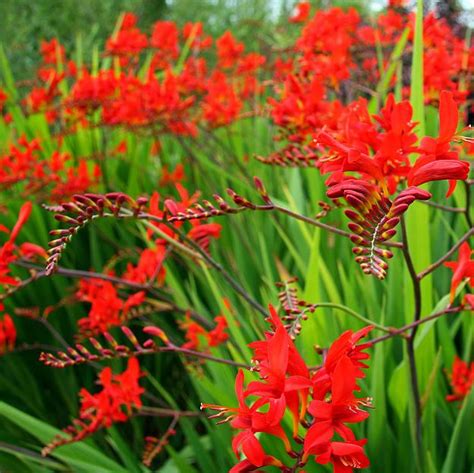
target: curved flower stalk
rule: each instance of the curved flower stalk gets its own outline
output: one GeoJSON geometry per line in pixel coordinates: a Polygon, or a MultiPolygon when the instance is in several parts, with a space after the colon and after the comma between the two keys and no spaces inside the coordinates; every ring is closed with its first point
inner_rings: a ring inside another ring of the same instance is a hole
{"type": "Polygon", "coordinates": [[[49,256],[46,269],[48,275],[53,273],[63,252],[73,236],[84,226],[93,220],[100,217],[111,216],[118,218],[128,216],[121,213],[124,208],[131,209],[135,217],[142,210],[149,200],[143,197],[136,200],[123,193],[109,193],[104,195],[91,194],[77,195],[73,196],[73,200],[50,209],[55,212],[55,219],[61,223],[69,226],[65,229],[51,230],[50,235],[56,237],[60,237],[49,242],[49,256]]]}
{"type": "MultiPolygon", "coordinates": [[[[51,236],[59,237],[49,242],[49,256],[45,274],[50,275],[56,270],[60,258],[67,245],[75,234],[84,226],[96,218],[108,217],[117,218],[135,218],[144,220],[148,228],[148,235],[149,239],[154,232],[160,237],[155,241],[155,249],[143,252],[138,265],[143,269],[149,267],[150,258],[157,259],[161,266],[167,244],[198,260],[203,259],[203,255],[188,246],[181,243],[176,232],[177,228],[171,229],[165,223],[166,211],[158,209],[159,195],[155,192],[149,201],[145,196],[134,199],[126,194],[114,192],[116,193],[74,195],[72,201],[60,205],[46,208],[55,212],[55,219],[62,223],[67,224],[68,228],[49,231],[51,236]],[[145,212],[145,207],[149,203],[149,213],[145,212]]],[[[186,238],[194,243],[207,255],[211,241],[220,237],[221,226],[217,224],[208,224],[194,223],[186,238]]],[[[166,205],[174,212],[183,211],[187,207],[181,202],[177,202],[171,199],[166,199],[166,205]]],[[[181,197],[189,205],[194,201],[195,197],[189,197],[184,188],[178,187],[181,192],[181,197]]],[[[137,273],[130,268],[128,278],[137,279],[137,273]]]]}
{"type": "Polygon", "coordinates": [[[431,193],[415,187],[411,187],[399,193],[396,198],[392,201],[376,186],[361,180],[347,180],[328,189],[327,196],[333,199],[344,198],[352,208],[345,211],[346,216],[352,221],[347,225],[353,233],[350,238],[357,245],[353,250],[357,260],[365,274],[372,274],[384,280],[388,266],[385,260],[390,258],[394,255],[390,250],[381,248],[380,245],[393,238],[396,233],[396,229],[401,217],[415,200],[427,200],[431,198],[431,193]]]}
{"type": "Polygon", "coordinates": [[[257,156],[256,159],[261,162],[268,165],[274,165],[284,167],[300,167],[304,168],[311,167],[316,167],[319,156],[316,150],[309,145],[299,146],[294,144],[290,144],[283,149],[278,151],[277,151],[266,157],[261,156],[257,156]]]}
{"type": "MultiPolygon", "coordinates": [[[[205,351],[199,351],[191,348],[202,348],[188,345],[186,343],[181,346],[174,344],[163,330],[155,326],[148,326],[143,329],[144,333],[159,340],[164,346],[157,345],[153,339],[148,338],[142,344],[132,330],[122,325],[121,329],[130,344],[121,344],[108,332],[103,332],[102,335],[106,342],[106,347],[96,338],[90,336],[88,340],[93,349],[89,349],[83,344],[78,343],[73,346],[66,346],[67,351],[60,351],[56,353],[42,352],[39,358],[45,365],[57,368],[64,368],[76,365],[118,358],[127,358],[167,352],[179,353],[186,357],[212,361],[239,367],[246,367],[247,365],[230,360],[213,356],[205,351]]],[[[214,330],[209,333],[209,346],[216,346],[228,339],[222,324],[218,324],[214,330]]]]}
{"type": "Polygon", "coordinates": [[[264,340],[254,342],[249,345],[254,351],[253,361],[260,380],[251,382],[245,386],[243,370],[238,371],[235,384],[238,407],[228,407],[212,404],[202,404],[202,408],[217,411],[209,417],[218,419],[219,423],[228,422],[238,431],[233,440],[233,449],[238,459],[244,454],[244,458],[229,471],[233,473],[255,471],[264,466],[273,466],[286,473],[299,470],[311,461],[322,464],[332,463],[336,471],[351,472],[353,468],[362,468],[368,466],[369,462],[362,447],[366,440],[357,440],[348,424],[363,422],[369,415],[363,408],[371,406],[370,398],[356,398],[355,393],[360,390],[358,380],[364,377],[365,361],[370,356],[364,351],[370,344],[357,344],[371,330],[370,326],[355,333],[347,330],[334,342],[328,350],[322,366],[313,375],[296,348],[274,308],[270,306],[270,323],[273,330],[266,332],[264,340]],[[266,451],[261,441],[262,437],[256,434],[269,435],[278,438],[283,444],[287,454],[286,458],[278,458],[266,451]],[[289,413],[292,420],[291,433],[287,431],[284,419],[285,412],[289,413]]]}

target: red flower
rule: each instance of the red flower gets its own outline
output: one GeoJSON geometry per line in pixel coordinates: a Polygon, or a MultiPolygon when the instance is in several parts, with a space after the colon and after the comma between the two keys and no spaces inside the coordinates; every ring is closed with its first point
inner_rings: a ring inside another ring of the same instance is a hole
{"type": "Polygon", "coordinates": [[[454,191],[457,180],[463,180],[467,179],[469,172],[469,162],[459,160],[458,152],[450,149],[450,143],[455,135],[458,124],[458,109],[451,92],[443,91],[440,98],[440,107],[439,111],[440,123],[440,129],[438,138],[425,137],[421,142],[420,151],[422,155],[418,158],[408,176],[408,186],[416,186],[428,182],[449,179],[450,183],[447,195],[448,198],[454,191]]]}
{"type": "Polygon", "coordinates": [[[444,265],[453,271],[450,293],[450,302],[452,303],[454,300],[457,287],[459,286],[464,279],[469,278],[470,287],[474,287],[474,259],[470,259],[473,252],[467,242],[464,242],[459,249],[458,261],[445,262],[444,265]]]}
{"type": "Polygon", "coordinates": [[[242,107],[242,102],[239,98],[234,88],[229,82],[225,74],[219,71],[215,71],[210,77],[207,84],[207,95],[203,98],[202,106],[204,118],[211,126],[216,127],[229,124],[236,119],[242,107]]]}
{"type": "Polygon", "coordinates": [[[256,381],[249,384],[246,395],[255,395],[267,398],[282,399],[293,416],[293,433],[296,434],[300,419],[305,417],[308,393],[311,384],[308,368],[282,324],[274,308],[270,305],[270,319],[275,329],[274,334],[266,334],[267,340],[254,342],[248,345],[254,350],[253,360],[258,362],[258,372],[263,381],[256,381]]]}
{"type": "Polygon", "coordinates": [[[102,390],[94,394],[83,388],[80,392],[81,404],[79,412],[79,419],[74,421],[74,425],[66,428],[65,432],[69,436],[58,435],[43,450],[42,454],[46,455],[59,446],[82,440],[102,428],[109,427],[116,422],[125,422],[135,409],[142,407],[141,396],[144,390],[138,383],[139,379],[142,375],[137,358],[130,358],[126,369],[122,374],[114,375],[108,366],[100,372],[98,384],[102,386],[102,390]]]}
{"type": "Polygon", "coordinates": [[[450,402],[463,400],[469,393],[474,383],[474,362],[472,362],[468,365],[467,363],[456,356],[452,368],[452,372],[448,375],[453,392],[454,393],[446,396],[446,400],[450,402]]]}
{"type": "Polygon", "coordinates": [[[167,252],[165,245],[157,244],[155,248],[147,248],[142,251],[138,262],[136,266],[128,262],[123,278],[130,281],[142,284],[152,284],[157,283],[160,285],[164,284],[166,273],[164,263],[167,252]]]}
{"type": "Polygon", "coordinates": [[[222,228],[221,224],[212,223],[206,224],[200,223],[192,227],[187,236],[193,240],[206,251],[209,251],[209,247],[211,240],[219,238],[222,228]]]}
{"type": "Polygon", "coordinates": [[[175,23],[171,21],[158,21],[153,25],[153,29],[150,41],[150,45],[157,50],[153,62],[154,66],[162,68],[166,67],[169,61],[177,58],[179,54],[178,39],[179,32],[175,23]]]}
{"type": "MultiPolygon", "coordinates": [[[[8,314],[5,314],[0,322],[0,355],[2,355],[9,351],[12,351],[14,348],[16,340],[16,329],[12,319],[8,314]]],[[[4,308],[0,303],[0,311],[4,308]]]]}
{"type": "Polygon", "coordinates": [[[64,64],[65,60],[65,50],[64,46],[60,44],[56,38],[52,38],[49,42],[47,41],[41,41],[40,50],[43,60],[44,64],[51,64],[56,65],[61,62],[64,64]]]}
{"type": "Polygon", "coordinates": [[[288,21],[291,23],[300,23],[306,21],[309,16],[310,12],[311,6],[310,2],[299,2],[295,7],[295,11],[294,15],[290,17],[288,21]]]}
{"type": "Polygon", "coordinates": [[[160,186],[165,186],[171,184],[175,184],[185,179],[184,166],[180,163],[178,163],[173,171],[169,171],[167,165],[163,166],[162,173],[160,181],[160,186]]]}
{"type": "Polygon", "coordinates": [[[316,461],[317,463],[322,464],[332,463],[334,467],[334,473],[352,473],[354,468],[367,468],[370,464],[368,459],[366,456],[362,447],[366,442],[364,439],[359,441],[345,442],[328,442],[318,450],[316,461]]]}
{"type": "Polygon", "coordinates": [[[230,422],[231,426],[236,429],[243,430],[233,438],[233,449],[237,457],[239,457],[239,450],[243,451],[249,461],[255,466],[262,466],[266,455],[260,443],[257,439],[254,434],[258,432],[264,432],[279,437],[284,443],[287,449],[290,450],[291,446],[287,437],[283,429],[279,424],[284,414],[285,406],[281,398],[277,400],[260,399],[253,403],[249,408],[246,403],[243,384],[244,378],[243,370],[239,370],[235,382],[235,390],[239,406],[236,408],[221,406],[213,404],[201,404],[201,409],[210,409],[215,410],[219,413],[210,416],[210,418],[219,418],[226,416],[221,422],[230,422]],[[266,413],[259,412],[259,409],[268,404],[270,404],[266,413]]]}
{"type": "Polygon", "coordinates": [[[136,26],[137,18],[133,13],[128,12],[124,14],[120,30],[113,36],[106,41],[106,50],[109,54],[126,57],[130,57],[139,54],[148,44],[148,40],[145,34],[140,31],[136,26]]]}
{"type": "MultiPolygon", "coordinates": [[[[258,467],[254,464],[248,459],[244,459],[230,469],[228,473],[240,473],[255,472],[258,467]]],[[[282,463],[274,457],[270,455],[265,455],[264,457],[259,459],[260,466],[268,466],[283,467],[282,463]]]]}
{"type": "Polygon", "coordinates": [[[216,325],[212,330],[208,331],[198,323],[192,320],[188,313],[183,321],[179,322],[180,328],[185,331],[185,338],[186,342],[182,345],[183,348],[205,352],[210,350],[208,348],[218,346],[228,340],[229,336],[226,332],[228,325],[224,316],[219,315],[214,318],[216,325]]]}
{"type": "Polygon", "coordinates": [[[131,308],[138,306],[144,301],[145,295],[143,291],[138,292],[132,295],[125,300],[118,297],[116,288],[111,282],[99,280],[81,280],[76,295],[79,300],[90,303],[91,305],[88,316],[79,320],[78,325],[82,335],[89,336],[107,331],[110,327],[122,325],[125,322],[131,308]]]}
{"type": "Polygon", "coordinates": [[[31,243],[24,243],[17,247],[15,243],[20,231],[27,221],[32,210],[32,206],[31,202],[27,202],[20,208],[18,219],[10,233],[6,227],[0,226],[0,230],[10,234],[8,240],[0,248],[0,284],[17,285],[19,280],[9,275],[9,264],[13,263],[17,258],[16,253],[26,258],[30,258],[36,255],[47,257],[45,250],[38,246],[31,243]]]}
{"type": "Polygon", "coordinates": [[[2,112],[5,104],[7,102],[8,98],[8,96],[4,90],[0,88],[0,112],[2,112]]]}
{"type": "Polygon", "coordinates": [[[203,30],[203,26],[201,22],[191,23],[193,22],[187,22],[183,28],[183,36],[186,41],[191,41],[191,47],[194,49],[205,49],[209,48],[212,44],[212,37],[204,34],[203,30]]]}
{"type": "Polygon", "coordinates": [[[370,331],[371,326],[357,332],[347,331],[336,340],[329,350],[322,368],[310,379],[308,368],[296,349],[276,311],[270,305],[270,320],[275,332],[267,332],[264,340],[249,344],[254,351],[255,371],[259,373],[260,380],[250,382],[245,391],[242,370],[237,375],[235,388],[239,406],[235,408],[203,403],[201,408],[209,408],[218,412],[210,418],[222,418],[221,422],[230,421],[231,426],[240,431],[233,439],[233,449],[237,456],[242,452],[247,457],[230,470],[236,472],[254,471],[264,465],[272,465],[286,471],[287,467],[278,459],[268,455],[255,433],[269,434],[281,438],[290,458],[298,458],[299,466],[303,466],[312,455],[321,464],[332,462],[337,472],[352,472],[352,468],[361,468],[369,465],[362,448],[364,440],[357,441],[347,424],[362,422],[369,415],[360,409],[360,405],[368,405],[368,400],[354,397],[354,392],[358,390],[357,380],[365,375],[360,369],[365,367],[362,361],[369,357],[363,352],[370,344],[357,345],[358,341],[370,331]],[[283,427],[283,416],[288,409],[294,420],[293,437],[299,444],[304,443],[299,453],[292,448],[283,427]],[[313,399],[309,408],[310,418],[306,419],[306,403],[309,396],[313,399]],[[300,421],[308,430],[304,439],[300,437],[300,421]],[[346,442],[332,441],[336,433],[346,442]],[[255,398],[252,404],[248,406],[249,398],[255,398]]]}
{"type": "Polygon", "coordinates": [[[217,39],[216,44],[217,48],[218,62],[219,66],[223,68],[229,68],[233,67],[240,56],[244,52],[244,47],[243,43],[239,42],[235,39],[230,31],[226,31],[221,37],[217,39]]]}
{"type": "Polygon", "coordinates": [[[336,431],[345,441],[351,441],[355,440],[354,433],[344,424],[351,423],[357,423],[366,419],[369,415],[367,412],[360,409],[359,405],[368,405],[368,399],[359,399],[354,396],[353,392],[357,389],[356,384],[357,368],[348,356],[342,356],[338,362],[334,371],[331,377],[331,397],[330,401],[322,400],[315,400],[310,403],[308,411],[314,418],[314,422],[308,431],[305,440],[304,447],[306,454],[313,453],[317,450],[321,443],[326,442],[331,439],[336,431]]]}

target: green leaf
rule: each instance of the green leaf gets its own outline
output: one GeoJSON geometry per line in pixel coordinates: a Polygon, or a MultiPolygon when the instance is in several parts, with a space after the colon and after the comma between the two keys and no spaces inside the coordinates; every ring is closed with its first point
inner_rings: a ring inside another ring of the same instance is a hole
{"type": "Polygon", "coordinates": [[[464,471],[469,471],[467,470],[463,470],[464,458],[469,439],[472,438],[472,421],[474,414],[474,389],[471,389],[469,395],[465,398],[458,416],[451,438],[446,458],[441,473],[450,473],[464,471]]]}
{"type": "MultiPolygon", "coordinates": [[[[51,456],[61,460],[73,466],[79,467],[79,471],[101,473],[109,473],[112,471],[115,473],[127,473],[126,469],[106,456],[97,449],[81,441],[61,447],[53,451],[51,456]]],[[[4,402],[0,401],[0,415],[24,430],[44,444],[46,444],[52,440],[55,435],[63,433],[61,431],[11,406],[4,402]]]]}

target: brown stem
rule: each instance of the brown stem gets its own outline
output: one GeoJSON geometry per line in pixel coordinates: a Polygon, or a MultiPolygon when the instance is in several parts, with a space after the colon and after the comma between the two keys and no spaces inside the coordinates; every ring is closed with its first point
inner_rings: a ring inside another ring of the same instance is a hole
{"type": "Polygon", "coordinates": [[[201,411],[182,411],[164,408],[160,408],[148,406],[142,406],[136,415],[152,416],[161,417],[197,417],[203,415],[201,411]]]}
{"type": "Polygon", "coordinates": [[[155,221],[163,224],[179,235],[181,239],[189,245],[193,250],[199,254],[204,261],[221,274],[226,281],[234,290],[238,294],[250,305],[259,312],[266,317],[267,316],[267,312],[264,307],[259,304],[227,271],[221,264],[216,261],[195,242],[191,239],[182,231],[171,223],[158,217],[143,212],[139,214],[139,218],[155,221]]]}
{"type": "Polygon", "coordinates": [[[33,319],[35,320],[42,324],[50,333],[53,337],[55,339],[61,344],[63,348],[67,349],[68,345],[66,341],[62,336],[52,325],[46,318],[42,317],[37,317],[39,318],[33,319]]]}
{"type": "MultiPolygon", "coordinates": [[[[125,279],[96,272],[63,268],[58,266],[55,274],[70,278],[91,279],[95,279],[102,280],[125,286],[132,289],[141,290],[145,291],[156,298],[165,302],[170,305],[170,309],[182,313],[189,313],[194,320],[208,329],[212,329],[213,325],[208,319],[191,309],[182,308],[178,306],[162,291],[147,284],[136,283],[125,279]]],[[[34,275],[20,283],[20,286],[23,287],[32,282],[43,277],[47,277],[46,272],[41,266],[22,260],[14,261],[15,265],[36,271],[34,275]]]]}
{"type": "MultiPolygon", "coordinates": [[[[151,350],[151,352],[170,352],[179,353],[187,357],[194,357],[211,361],[232,366],[238,367],[245,368],[250,370],[252,368],[249,365],[232,360],[213,356],[213,355],[202,352],[192,350],[180,347],[173,345],[169,345],[164,347],[160,347],[154,350],[151,350]]],[[[145,349],[142,353],[148,352],[145,349]]]]}
{"type": "Polygon", "coordinates": [[[466,232],[454,246],[443,256],[435,262],[430,265],[416,276],[419,281],[435,270],[451,257],[465,241],[467,241],[474,233],[474,228],[472,228],[467,232],[466,232]]]}
{"type": "Polygon", "coordinates": [[[469,227],[474,227],[472,218],[470,213],[471,195],[471,190],[470,186],[467,182],[463,182],[465,189],[466,200],[464,213],[465,215],[466,220],[469,227]]]}
{"type": "Polygon", "coordinates": [[[393,329],[390,334],[386,334],[382,336],[370,340],[370,344],[373,345],[394,337],[395,336],[401,335],[408,331],[413,329],[413,328],[447,314],[453,314],[458,313],[462,311],[462,307],[458,307],[454,308],[448,308],[430,315],[426,317],[421,318],[416,321],[401,327],[397,329],[393,329]]]}
{"type": "Polygon", "coordinates": [[[429,201],[419,201],[424,204],[444,211],[456,213],[464,213],[465,209],[464,208],[454,207],[448,206],[433,202],[429,201]]]}
{"type": "Polygon", "coordinates": [[[146,454],[143,461],[144,465],[149,467],[156,456],[160,453],[163,448],[168,442],[169,437],[175,433],[175,428],[178,423],[180,418],[184,416],[177,412],[174,417],[165,433],[159,440],[152,450],[146,454]]]}
{"type": "MultiPolygon", "coordinates": [[[[351,237],[351,233],[330,225],[324,223],[301,214],[291,211],[291,210],[273,203],[271,206],[257,206],[256,209],[259,210],[275,210],[279,212],[283,213],[291,217],[309,224],[323,229],[329,232],[343,236],[349,238],[351,237]]],[[[382,243],[384,246],[402,248],[402,244],[398,242],[391,242],[390,241],[382,243]]]]}
{"type": "Polygon", "coordinates": [[[409,362],[410,374],[410,381],[414,403],[415,411],[415,435],[417,446],[416,452],[419,460],[419,456],[422,451],[422,421],[421,400],[419,387],[415,354],[414,341],[418,326],[417,322],[421,319],[421,286],[411,256],[409,249],[406,227],[404,218],[402,216],[401,223],[403,247],[402,249],[405,261],[412,281],[414,294],[414,300],[415,304],[413,320],[414,324],[407,339],[407,354],[409,362]]]}

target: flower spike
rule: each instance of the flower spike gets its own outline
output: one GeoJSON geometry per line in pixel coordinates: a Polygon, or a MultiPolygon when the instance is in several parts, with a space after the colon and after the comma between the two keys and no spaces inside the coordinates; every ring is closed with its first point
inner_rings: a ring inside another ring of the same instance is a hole
{"type": "Polygon", "coordinates": [[[365,274],[372,274],[379,279],[384,279],[388,268],[386,260],[391,258],[394,254],[389,250],[381,247],[380,244],[390,240],[396,233],[396,228],[402,215],[415,200],[427,200],[431,198],[431,194],[416,187],[411,187],[403,191],[392,201],[381,191],[379,187],[362,180],[346,180],[330,188],[326,194],[332,199],[344,198],[351,208],[344,212],[351,221],[348,226],[352,233],[350,238],[355,245],[352,252],[356,255],[355,259],[365,274]]]}

